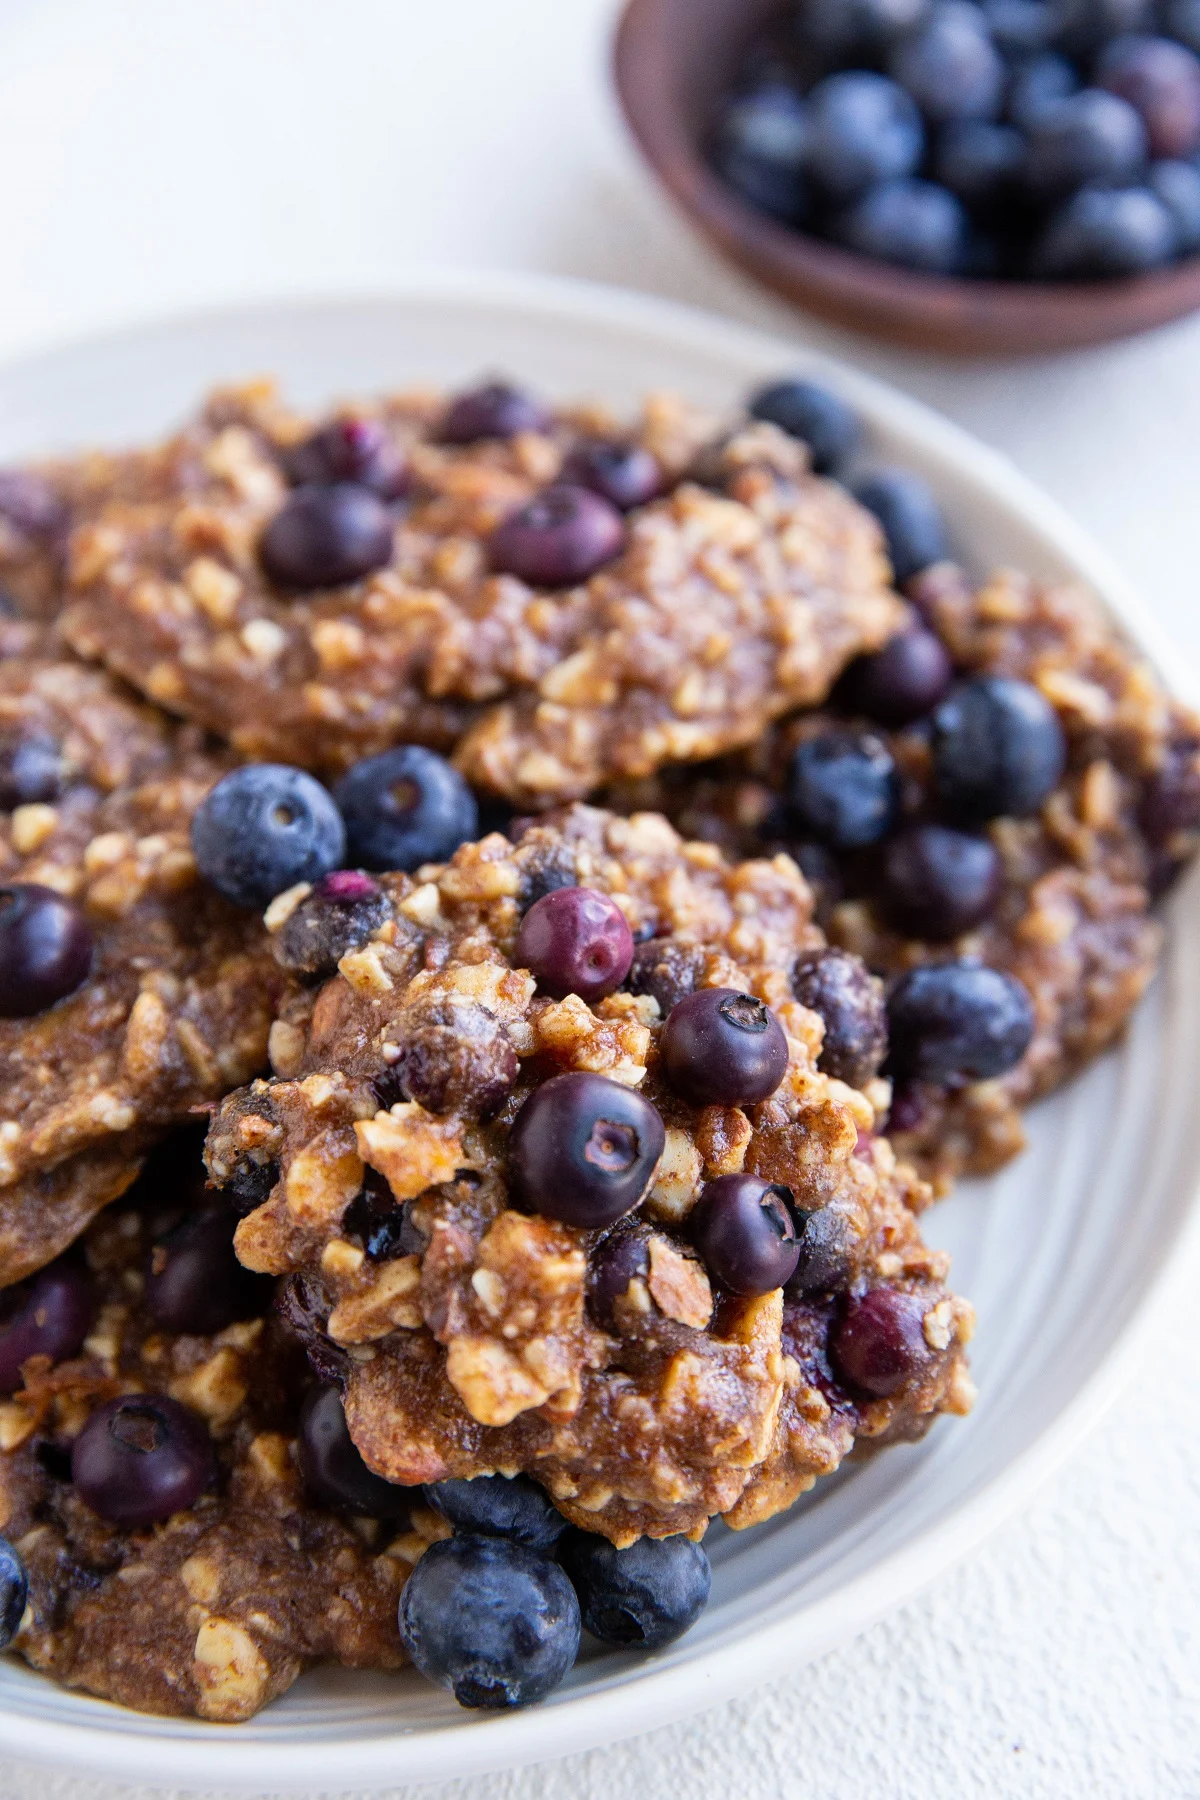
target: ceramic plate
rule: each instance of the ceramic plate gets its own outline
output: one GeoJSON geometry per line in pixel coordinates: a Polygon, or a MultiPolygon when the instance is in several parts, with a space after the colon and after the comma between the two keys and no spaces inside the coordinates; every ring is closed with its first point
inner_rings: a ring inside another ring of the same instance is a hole
{"type": "MultiPolygon", "coordinates": [[[[896,1449],[821,1485],[789,1513],[744,1535],[712,1530],[713,1600],[699,1624],[673,1648],[650,1659],[593,1648],[550,1702],[511,1717],[469,1715],[410,1671],[391,1678],[317,1670],[249,1724],[227,1727],[142,1716],[54,1686],[9,1657],[0,1661],[0,1751],[135,1782],[278,1790],[360,1788],[472,1774],[586,1748],[660,1725],[809,1660],[852,1635],[963,1555],[1017,1505],[1103,1411],[1188,1218],[1200,1152],[1200,874],[1174,896],[1166,965],[1122,1046],[1029,1118],[1030,1149],[992,1182],[968,1184],[926,1218],[930,1237],[955,1253],[955,1286],[976,1303],[980,1322],[972,1358],[981,1398],[969,1421],[941,1421],[921,1444],[896,1449]]],[[[874,452],[920,469],[934,483],[952,523],[958,555],[978,570],[1003,560],[1045,575],[1082,575],[1160,662],[1169,665],[1132,594],[1095,546],[1003,459],[909,399],[852,371],[797,354],[795,346],[649,299],[540,279],[479,276],[416,282],[386,300],[267,308],[194,318],[55,352],[0,372],[0,461],[92,442],[119,444],[172,426],[213,382],[271,370],[302,403],[421,380],[459,384],[488,371],[505,371],[554,396],[596,394],[630,407],[646,387],[676,387],[698,402],[732,406],[756,380],[801,365],[837,385],[865,414],[874,452]]]]}

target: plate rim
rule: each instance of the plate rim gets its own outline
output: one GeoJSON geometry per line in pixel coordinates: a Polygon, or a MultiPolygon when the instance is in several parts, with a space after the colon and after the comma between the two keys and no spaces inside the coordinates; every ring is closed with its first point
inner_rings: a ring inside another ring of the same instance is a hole
{"type": "MultiPolygon", "coordinates": [[[[542,1762],[644,1733],[737,1695],[796,1661],[797,1641],[805,1663],[851,1639],[959,1562],[1030,1501],[1104,1415],[1132,1374],[1141,1347],[1200,1236],[1200,1171],[1147,1261],[1140,1294],[1115,1338],[1058,1413],[981,1489],[858,1577],[786,1616],[665,1668],[650,1663],[620,1689],[619,1721],[614,1732],[614,1692],[605,1688],[527,1712],[404,1729],[354,1745],[242,1740],[233,1728],[211,1726],[211,1736],[172,1739],[138,1726],[145,1716],[93,1698],[91,1704],[130,1722],[129,1728],[47,1720],[0,1701],[0,1752],[29,1762],[101,1777],[195,1787],[199,1761],[210,1789],[288,1791],[380,1787],[466,1777],[542,1762]]],[[[1200,699],[1200,684],[1125,574],[1090,534],[1000,452],[897,387],[803,342],[647,293],[554,275],[501,271],[416,269],[383,289],[197,308],[40,345],[0,362],[0,381],[31,380],[71,356],[103,355],[156,338],[170,340],[197,326],[230,329],[284,315],[293,320],[366,311],[402,312],[406,304],[440,302],[566,318],[584,329],[665,337],[702,356],[760,358],[827,372],[845,394],[885,426],[918,441],[940,460],[956,460],[967,480],[1021,515],[1091,587],[1184,699],[1200,699]]]]}

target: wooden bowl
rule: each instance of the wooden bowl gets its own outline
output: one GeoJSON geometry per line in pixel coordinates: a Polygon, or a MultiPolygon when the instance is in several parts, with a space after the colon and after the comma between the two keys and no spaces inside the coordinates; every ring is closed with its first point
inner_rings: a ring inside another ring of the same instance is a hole
{"type": "Polygon", "coordinates": [[[627,122],[663,185],[703,234],[741,268],[801,307],[836,323],[918,348],[965,354],[1046,352],[1105,342],[1161,325],[1200,307],[1200,255],[1157,274],[1087,283],[998,282],[926,275],[865,258],[786,227],[748,205],[708,167],[700,150],[722,90],[746,43],[778,7],[778,0],[630,0],[619,24],[614,55],[616,84],[627,122]]]}

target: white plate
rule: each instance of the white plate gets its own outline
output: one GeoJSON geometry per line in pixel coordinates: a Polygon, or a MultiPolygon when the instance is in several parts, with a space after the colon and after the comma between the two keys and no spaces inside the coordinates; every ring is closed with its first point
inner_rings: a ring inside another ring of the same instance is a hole
{"type": "MultiPolygon", "coordinates": [[[[993,1182],[969,1184],[928,1218],[929,1235],[955,1252],[955,1283],[979,1308],[973,1363],[981,1398],[969,1421],[941,1421],[922,1444],[893,1450],[820,1486],[788,1514],[744,1535],[713,1529],[713,1600],[699,1624],[675,1647],[651,1659],[594,1650],[549,1703],[510,1717],[468,1715],[409,1671],[393,1678],[317,1670],[252,1722],[231,1728],[141,1716],[53,1686],[10,1657],[0,1661],[0,1751],[136,1782],[271,1789],[348,1789],[467,1775],[580,1750],[660,1725],[808,1660],[852,1635],[959,1558],[1019,1504],[1103,1411],[1187,1221],[1200,1154],[1200,931],[1200,876],[1175,896],[1167,965],[1122,1047],[1030,1118],[1030,1150],[993,1182]]],[[[1082,574],[1179,682],[1128,587],[1084,534],[1003,460],[942,419],[877,382],[797,353],[794,346],[650,299],[550,280],[491,276],[417,280],[387,300],[267,308],[185,320],[51,353],[0,373],[0,460],[89,442],[116,443],[161,430],[186,413],[209,382],[273,370],[302,402],[424,379],[459,384],[484,371],[510,372],[552,395],[598,394],[629,406],[649,386],[674,386],[700,402],[732,405],[755,380],[802,365],[831,379],[866,415],[874,451],[924,471],[945,502],[961,556],[979,568],[1003,559],[1042,574],[1082,574]]]]}

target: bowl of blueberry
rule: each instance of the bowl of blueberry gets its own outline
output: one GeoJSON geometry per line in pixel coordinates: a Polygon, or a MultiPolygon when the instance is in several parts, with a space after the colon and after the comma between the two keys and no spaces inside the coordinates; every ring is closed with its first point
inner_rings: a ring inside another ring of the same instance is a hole
{"type": "Polygon", "coordinates": [[[1200,307],[1200,4],[1195,0],[783,0],[630,0],[617,35],[616,83],[632,133],[668,191],[709,240],[748,272],[813,313],[892,340],[954,353],[1025,353],[1103,342],[1168,322],[1200,307]]]}

